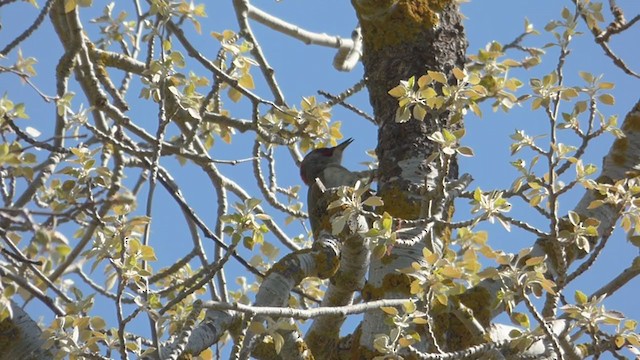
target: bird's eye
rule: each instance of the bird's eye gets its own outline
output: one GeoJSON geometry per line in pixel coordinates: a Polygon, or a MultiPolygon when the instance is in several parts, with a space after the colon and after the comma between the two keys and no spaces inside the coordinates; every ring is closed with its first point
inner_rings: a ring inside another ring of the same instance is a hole
{"type": "Polygon", "coordinates": [[[319,153],[323,155],[324,156],[331,156],[333,152],[331,148],[321,148],[323,149],[319,149],[319,153]]]}

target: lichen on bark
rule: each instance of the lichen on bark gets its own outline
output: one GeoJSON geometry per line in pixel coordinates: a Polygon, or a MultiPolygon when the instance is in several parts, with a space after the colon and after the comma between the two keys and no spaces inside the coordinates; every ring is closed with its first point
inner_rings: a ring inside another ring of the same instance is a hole
{"type": "MultiPolygon", "coordinates": [[[[395,122],[395,114],[398,104],[387,92],[402,81],[414,76],[418,78],[429,70],[450,74],[453,68],[463,68],[467,43],[457,4],[453,1],[435,0],[362,1],[352,0],[363,30],[364,47],[363,60],[370,99],[379,128],[379,139],[376,151],[379,161],[379,193],[389,205],[388,211],[394,216],[410,219],[419,216],[420,194],[416,195],[416,189],[422,185],[421,177],[404,170],[400,164],[412,163],[419,174],[434,173],[432,168],[424,160],[439,147],[426,137],[436,130],[435,123],[448,124],[450,116],[447,112],[436,115],[430,113],[424,121],[413,120],[400,124],[395,122]]],[[[454,159],[449,177],[457,177],[457,166],[454,159]]]]}
{"type": "MultiPolygon", "coordinates": [[[[436,196],[425,191],[425,184],[442,178],[444,169],[438,169],[426,161],[431,154],[440,151],[439,146],[428,138],[442,126],[450,127],[451,114],[447,112],[429,112],[423,122],[415,119],[400,124],[394,120],[398,106],[397,99],[388,94],[389,90],[395,87],[402,81],[413,77],[418,78],[430,70],[443,73],[453,82],[452,69],[464,67],[467,43],[457,2],[449,0],[416,0],[378,1],[352,0],[362,28],[364,46],[362,59],[371,103],[379,129],[376,153],[379,161],[378,174],[378,194],[385,202],[384,209],[394,217],[406,219],[415,219],[424,215],[421,209],[426,196],[436,196]]],[[[408,279],[398,277],[396,270],[410,267],[412,262],[419,260],[426,243],[420,242],[411,248],[395,247],[385,260],[373,259],[370,269],[368,282],[362,292],[363,298],[401,298],[408,296],[408,279]]],[[[370,312],[365,315],[359,345],[370,350],[376,334],[388,332],[382,313],[370,312]]],[[[454,158],[448,169],[447,178],[457,178],[457,164],[454,158]]]]}
{"type": "Polygon", "coordinates": [[[365,46],[370,49],[374,49],[414,40],[422,31],[436,27],[439,23],[439,14],[451,0],[360,0],[354,0],[353,4],[359,14],[362,30],[366,34],[364,38],[365,46]]]}

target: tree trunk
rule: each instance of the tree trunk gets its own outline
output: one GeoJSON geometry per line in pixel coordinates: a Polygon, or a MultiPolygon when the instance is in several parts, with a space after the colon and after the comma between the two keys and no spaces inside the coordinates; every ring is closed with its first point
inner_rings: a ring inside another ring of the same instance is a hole
{"type": "MultiPolygon", "coordinates": [[[[417,79],[429,70],[443,72],[450,80],[452,68],[464,68],[467,43],[456,1],[424,1],[400,0],[387,7],[378,6],[379,2],[352,0],[361,24],[364,45],[363,60],[370,99],[379,128],[377,154],[379,160],[378,183],[378,192],[385,202],[384,209],[394,217],[405,219],[414,219],[425,216],[423,203],[429,199],[428,189],[432,189],[437,179],[457,177],[457,165],[454,158],[446,168],[427,163],[427,158],[434,152],[439,151],[438,145],[426,138],[439,129],[437,124],[448,125],[451,113],[428,114],[424,121],[412,120],[405,123],[397,123],[394,118],[399,102],[387,92],[401,82],[413,76],[417,79]]],[[[363,298],[367,300],[408,297],[410,280],[406,275],[398,273],[397,269],[407,268],[415,261],[420,261],[426,241],[420,241],[410,247],[395,247],[391,255],[382,260],[374,259],[371,264],[368,283],[363,292],[363,298]]],[[[371,358],[364,351],[371,351],[374,335],[389,332],[382,312],[369,312],[365,316],[359,341],[362,353],[359,358],[371,358]]],[[[438,243],[443,243],[438,233],[433,239],[438,243]]]]}
{"type": "Polygon", "coordinates": [[[45,339],[41,337],[42,331],[36,322],[19,306],[11,300],[10,304],[13,314],[13,318],[0,322],[0,327],[2,334],[0,337],[0,360],[11,360],[15,359],[32,360],[40,359],[45,360],[53,358],[52,354],[44,348],[45,339]]]}

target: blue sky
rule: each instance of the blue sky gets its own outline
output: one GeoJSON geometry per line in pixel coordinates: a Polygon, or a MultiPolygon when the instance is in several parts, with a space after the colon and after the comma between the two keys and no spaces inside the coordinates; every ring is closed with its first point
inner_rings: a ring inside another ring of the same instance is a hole
{"type": "MultiPolygon", "coordinates": [[[[531,112],[529,104],[508,113],[494,113],[486,103],[483,107],[484,117],[466,116],[467,135],[463,142],[475,150],[475,158],[461,160],[460,171],[469,173],[476,179],[470,188],[480,187],[484,190],[509,187],[517,173],[508,163],[514,160],[509,151],[510,136],[516,128],[526,130],[529,135],[548,134],[548,121],[543,112],[531,112]]],[[[358,81],[362,76],[362,65],[349,73],[337,72],[332,66],[335,49],[306,45],[252,21],[256,36],[276,74],[289,105],[299,105],[301,97],[316,95],[317,89],[337,94],[358,81]]],[[[472,54],[493,40],[508,43],[523,31],[525,16],[543,34],[526,39],[526,45],[540,47],[553,39],[542,30],[549,20],[559,18],[562,6],[572,7],[571,1],[546,0],[542,1],[475,1],[461,5],[466,18],[464,23],[469,41],[468,53],[472,54]]],[[[253,1],[255,6],[311,31],[348,37],[357,22],[349,2],[342,0],[312,1],[304,0],[253,1]]],[[[581,84],[577,71],[588,71],[616,83],[614,106],[600,108],[606,115],[619,114],[620,122],[637,99],[637,81],[616,69],[588,33],[575,39],[565,70],[567,84],[581,84]]],[[[161,189],[157,194],[151,242],[156,246],[159,258],[156,269],[173,263],[177,254],[186,254],[190,245],[179,211],[171,208],[171,199],[161,189]]],[[[616,233],[593,269],[578,279],[570,289],[580,289],[589,294],[630,264],[639,251],[628,243],[623,233],[616,233]]],[[[38,58],[36,83],[48,94],[55,94],[53,78],[55,64],[61,53],[59,44],[47,19],[41,29],[21,46],[24,56],[34,56],[38,58]]],[[[337,106],[333,112],[333,119],[341,122],[344,136],[356,138],[345,155],[346,167],[362,170],[361,162],[370,160],[364,151],[375,148],[377,130],[366,121],[337,106]]],[[[214,225],[215,196],[205,175],[188,166],[182,168],[173,160],[164,160],[162,164],[173,170],[177,180],[184,188],[189,203],[203,215],[208,224],[214,225]]],[[[31,126],[41,129],[47,138],[46,128],[53,122],[54,105],[42,102],[31,89],[23,85],[13,76],[2,74],[0,78],[0,93],[8,92],[13,101],[27,103],[31,126]]],[[[230,0],[214,4],[207,2],[208,18],[202,19],[202,35],[191,35],[201,52],[213,58],[218,48],[209,32],[238,29],[230,0]]],[[[2,47],[26,27],[36,14],[28,4],[19,3],[0,8],[0,19],[4,28],[0,31],[0,43],[2,47]]],[[[516,230],[506,233],[498,224],[484,226],[490,233],[492,247],[514,251],[532,244],[536,238],[516,230]]],[[[636,296],[640,280],[636,279],[605,302],[606,307],[623,311],[628,317],[640,319],[636,296]]],[[[251,135],[238,135],[231,146],[213,147],[212,157],[218,159],[247,158],[251,152],[251,135]]],[[[640,70],[637,60],[640,50],[633,44],[640,33],[637,26],[631,33],[612,43],[614,50],[636,70],[640,70]]],[[[278,164],[280,185],[302,185],[293,162],[283,148],[277,152],[283,158],[278,164]]],[[[251,166],[248,162],[234,167],[221,165],[221,170],[257,196],[256,186],[251,180],[251,166]]],[[[137,103],[128,115],[155,133],[155,106],[137,103]]],[[[515,76],[528,83],[528,77],[540,77],[556,67],[557,51],[550,48],[541,65],[526,73],[516,72],[515,76]]],[[[606,134],[592,145],[584,160],[599,165],[614,138],[606,134]]],[[[542,226],[543,222],[522,204],[514,202],[513,215],[542,226]]],[[[572,209],[583,192],[579,188],[561,201],[561,214],[572,209]]],[[[627,19],[640,12],[640,2],[632,0],[619,0],[618,4],[627,11],[627,19]]],[[[226,98],[225,102],[237,117],[250,117],[246,100],[234,105],[226,98]]],[[[350,99],[351,103],[370,113],[368,95],[363,92],[350,99]]],[[[268,90],[254,68],[258,94],[269,97],[268,90]]],[[[301,233],[300,225],[283,226],[291,237],[301,233]]],[[[456,218],[465,219],[471,215],[461,206],[456,218]]],[[[7,65],[16,57],[15,50],[7,60],[0,60],[0,64],[7,65]]],[[[135,104],[138,90],[133,88],[129,100],[135,104]]],[[[88,33],[96,32],[95,26],[85,22],[88,33]]],[[[96,1],[98,15],[106,2],[96,1]]],[[[188,22],[182,26],[190,34],[194,30],[188,22]]],[[[77,109],[83,97],[76,97],[73,108],[77,109]]],[[[518,156],[528,160],[531,154],[525,152],[518,156]]],[[[242,271],[233,270],[228,273],[230,278],[242,271]]],[[[513,53],[507,57],[520,58],[521,54],[513,53]]],[[[106,317],[113,308],[104,308],[106,317]]],[[[571,291],[566,293],[569,299],[573,298],[571,291]]],[[[194,71],[204,74],[197,66],[194,71]]]]}

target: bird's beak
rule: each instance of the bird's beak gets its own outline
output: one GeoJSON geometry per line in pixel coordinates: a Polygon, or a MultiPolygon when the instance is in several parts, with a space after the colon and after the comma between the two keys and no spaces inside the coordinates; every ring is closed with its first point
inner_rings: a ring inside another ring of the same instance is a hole
{"type": "Polygon", "coordinates": [[[335,149],[339,151],[344,151],[344,150],[347,146],[353,142],[353,138],[349,138],[344,141],[336,146],[335,149]]]}

